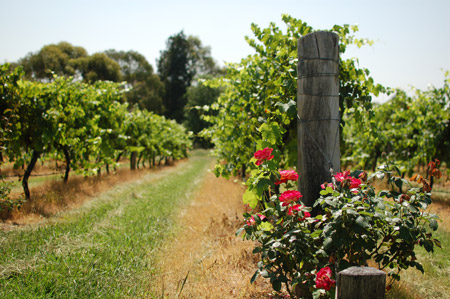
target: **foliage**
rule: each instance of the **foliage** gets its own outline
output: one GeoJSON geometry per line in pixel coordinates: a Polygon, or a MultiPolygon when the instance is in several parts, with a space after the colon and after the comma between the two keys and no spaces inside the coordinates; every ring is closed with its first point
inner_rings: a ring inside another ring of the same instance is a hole
{"type": "Polygon", "coordinates": [[[30,79],[47,81],[53,79],[53,73],[62,76],[76,76],[80,68],[80,59],[84,58],[88,56],[87,51],[83,48],[78,46],[74,46],[67,42],[61,42],[57,44],[51,44],[43,46],[38,52],[29,54],[18,61],[18,65],[22,66],[25,72],[25,78],[30,79]]]}
{"type": "MultiPolygon", "coordinates": [[[[296,107],[297,89],[297,42],[299,38],[315,30],[302,21],[284,14],[282,18],[286,26],[286,32],[281,31],[273,22],[265,30],[252,23],[252,30],[256,39],[247,38],[247,42],[257,52],[245,58],[236,64],[228,64],[226,78],[208,81],[208,85],[213,87],[222,86],[224,90],[217,103],[218,116],[208,118],[214,125],[203,134],[210,137],[216,148],[217,160],[225,162],[216,166],[216,174],[228,176],[246,168],[253,153],[257,148],[257,140],[269,137],[274,140],[282,152],[284,159],[281,166],[292,166],[296,164],[296,129],[297,111],[296,107]]],[[[382,86],[375,84],[366,69],[358,67],[356,59],[345,59],[340,58],[340,93],[341,113],[352,113],[357,120],[362,120],[362,115],[371,110],[371,94],[375,95],[384,90],[382,86]]],[[[339,35],[340,41],[340,53],[343,54],[348,46],[353,45],[360,46],[372,43],[365,39],[358,39],[353,35],[359,29],[355,26],[346,25],[342,26],[335,25],[331,30],[339,35]]]]}
{"type": "Polygon", "coordinates": [[[150,165],[155,165],[155,161],[156,157],[160,157],[160,162],[164,159],[168,162],[169,157],[175,160],[187,157],[187,151],[191,146],[190,136],[186,131],[184,127],[178,124],[173,120],[169,120],[162,116],[156,115],[145,110],[135,110],[127,114],[125,124],[126,130],[125,134],[129,137],[126,143],[130,152],[139,152],[139,160],[143,159],[148,160],[150,165]]]}
{"type": "Polygon", "coordinates": [[[164,86],[158,75],[155,74],[152,66],[148,62],[144,56],[137,52],[133,51],[121,51],[109,50],[104,52],[107,56],[116,61],[119,65],[122,80],[127,82],[129,89],[125,94],[126,101],[128,102],[130,107],[137,105],[141,110],[145,109],[156,113],[162,115],[164,110],[162,101],[164,86]]]}
{"type": "Polygon", "coordinates": [[[106,80],[116,82],[121,81],[120,67],[118,63],[103,53],[96,53],[92,55],[88,55],[87,51],[82,47],[74,46],[67,42],[61,42],[57,44],[51,44],[43,46],[37,53],[30,53],[12,66],[22,66],[25,72],[24,76],[26,79],[44,82],[48,82],[54,80],[54,74],[61,76],[73,77],[78,80],[82,79],[86,82],[93,82],[99,80],[106,80]]]}
{"type": "Polygon", "coordinates": [[[0,76],[2,91],[1,113],[2,127],[0,145],[0,152],[13,162],[15,168],[27,165],[22,182],[26,199],[30,198],[28,187],[28,179],[38,159],[46,156],[64,156],[66,167],[65,182],[68,178],[69,171],[73,169],[87,175],[99,173],[102,165],[115,165],[117,158],[125,152],[141,152],[146,158],[154,160],[156,156],[168,159],[179,159],[187,156],[187,151],[191,145],[189,136],[181,125],[145,110],[136,109],[128,114],[127,105],[121,103],[123,88],[121,84],[103,81],[88,84],[68,78],[55,76],[52,82],[46,83],[21,80],[23,74],[18,68],[10,73],[8,65],[2,65],[0,76]]]}
{"type": "Polygon", "coordinates": [[[11,191],[12,187],[11,186],[11,182],[6,182],[2,176],[0,176],[0,211],[1,213],[4,208],[10,209],[14,206],[14,202],[9,199],[9,195],[11,191]]]}
{"type": "Polygon", "coordinates": [[[158,63],[158,73],[165,86],[164,104],[165,110],[164,115],[181,123],[184,117],[184,108],[187,102],[186,92],[192,81],[197,74],[205,74],[215,71],[215,64],[210,55],[210,51],[208,47],[203,47],[200,40],[196,37],[190,36],[186,37],[183,31],[180,32],[168,38],[166,50],[162,51],[158,63]]]}
{"type": "Polygon", "coordinates": [[[92,83],[99,80],[117,82],[121,81],[121,77],[120,68],[119,64],[114,60],[110,58],[104,53],[95,53],[95,54],[82,58],[79,62],[81,66],[81,73],[84,81],[92,83]]]}
{"type": "Polygon", "coordinates": [[[220,94],[221,90],[220,88],[214,88],[203,84],[205,78],[211,78],[211,76],[207,77],[203,77],[199,80],[198,84],[192,85],[187,89],[187,102],[184,111],[184,124],[186,128],[194,133],[194,143],[196,146],[207,147],[211,147],[211,143],[200,135],[199,133],[211,125],[210,123],[204,120],[204,116],[208,117],[215,114],[215,110],[211,107],[217,100],[220,94]]]}
{"type": "MultiPolygon", "coordinates": [[[[399,280],[401,270],[414,267],[423,272],[423,267],[416,259],[415,251],[418,244],[430,253],[434,250],[434,246],[440,247],[440,242],[431,235],[437,228],[437,216],[425,212],[431,201],[431,188],[427,180],[420,178],[421,187],[410,186],[409,182],[399,176],[398,167],[385,166],[368,178],[366,172],[359,171],[339,173],[335,175],[332,183],[324,183],[322,192],[315,204],[321,207],[322,213],[312,218],[309,212],[311,208],[303,206],[299,201],[301,194],[297,191],[289,190],[296,187],[293,183],[298,177],[291,172],[278,172],[278,166],[281,159],[280,150],[267,148],[256,152],[252,161],[259,166],[251,175],[247,183],[248,189],[244,197],[244,202],[257,211],[255,215],[245,213],[246,223],[239,233],[244,229],[246,238],[258,241],[253,253],[260,253],[261,259],[252,281],[259,275],[270,280],[275,291],[280,291],[283,283],[291,296],[311,298],[333,297],[334,276],[340,271],[352,266],[365,266],[368,260],[374,260],[380,269],[390,269],[388,274],[393,278],[399,280]],[[393,189],[376,192],[372,184],[375,178],[381,179],[386,176],[393,189]]],[[[434,163],[434,175],[439,176],[438,164],[434,163]]]]}
{"type": "Polygon", "coordinates": [[[431,87],[426,91],[416,90],[411,97],[401,90],[396,90],[394,96],[388,101],[375,107],[373,119],[365,121],[377,129],[371,132],[357,125],[355,121],[349,117],[345,119],[347,125],[343,130],[347,144],[346,155],[350,161],[357,161],[361,167],[375,169],[377,164],[392,161],[399,165],[402,172],[412,173],[416,165],[426,166],[426,162],[437,156],[442,157],[444,162],[449,163],[450,149],[450,79],[449,72],[446,72],[444,83],[441,88],[431,87]]]}
{"type": "Polygon", "coordinates": [[[13,66],[22,66],[25,72],[24,76],[26,79],[44,82],[49,82],[54,80],[54,75],[69,77],[73,77],[75,81],[81,80],[92,83],[100,80],[118,82],[123,80],[128,83],[124,99],[128,103],[130,108],[136,105],[141,109],[146,109],[162,115],[164,108],[162,102],[162,98],[164,91],[164,85],[159,78],[154,72],[152,67],[142,54],[134,51],[122,51],[108,50],[103,53],[96,53],[92,55],[88,55],[87,51],[82,47],[74,46],[67,42],[59,42],[61,43],[45,45],[38,52],[29,54],[20,60],[13,66]]]}

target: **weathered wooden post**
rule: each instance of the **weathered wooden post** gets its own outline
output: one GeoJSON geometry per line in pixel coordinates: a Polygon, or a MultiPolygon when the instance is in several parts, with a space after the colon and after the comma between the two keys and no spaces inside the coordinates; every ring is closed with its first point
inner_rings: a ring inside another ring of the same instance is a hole
{"type": "Polygon", "coordinates": [[[352,299],[356,298],[361,299],[384,299],[385,297],[386,273],[380,270],[370,267],[351,267],[338,273],[337,278],[337,282],[336,299],[352,299]]]}
{"type": "Polygon", "coordinates": [[[303,195],[302,199],[305,205],[312,207],[320,192],[320,184],[326,181],[331,183],[330,167],[336,172],[340,170],[339,115],[339,39],[336,33],[329,32],[315,32],[302,37],[298,43],[298,89],[297,93],[298,125],[298,156],[299,190],[303,195]]]}
{"type": "MultiPolygon", "coordinates": [[[[298,158],[299,190],[303,195],[302,199],[305,205],[312,207],[320,192],[320,184],[324,182],[331,182],[331,174],[340,170],[340,154],[339,131],[340,118],[339,111],[339,40],[336,34],[329,32],[317,32],[306,35],[298,41],[298,96],[297,100],[298,118],[298,158]]],[[[386,276],[384,272],[371,267],[352,267],[340,272],[337,276],[337,286],[336,299],[379,299],[384,298],[386,276]]]]}

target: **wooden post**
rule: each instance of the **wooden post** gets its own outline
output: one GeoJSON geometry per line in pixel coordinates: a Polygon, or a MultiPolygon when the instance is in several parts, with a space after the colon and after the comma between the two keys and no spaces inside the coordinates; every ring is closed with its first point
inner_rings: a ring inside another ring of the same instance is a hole
{"type": "Polygon", "coordinates": [[[340,170],[339,118],[339,38],[335,33],[327,32],[315,32],[302,37],[298,43],[298,96],[297,100],[298,122],[298,158],[299,190],[303,195],[302,201],[306,205],[311,207],[319,196],[320,185],[326,181],[331,183],[330,166],[336,172],[340,170]]]}
{"type": "Polygon", "coordinates": [[[385,297],[386,273],[380,270],[370,267],[350,267],[338,273],[337,278],[337,282],[336,299],[352,299],[356,298],[361,299],[384,299],[385,297]]]}

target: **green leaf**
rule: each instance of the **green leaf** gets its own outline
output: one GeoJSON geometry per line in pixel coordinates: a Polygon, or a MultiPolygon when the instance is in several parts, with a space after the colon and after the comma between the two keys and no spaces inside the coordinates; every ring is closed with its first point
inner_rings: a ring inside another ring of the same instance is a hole
{"type": "Polygon", "coordinates": [[[373,217],[374,215],[374,214],[364,211],[360,211],[359,214],[363,216],[373,217]]]}
{"type": "Polygon", "coordinates": [[[434,231],[436,231],[438,228],[438,222],[434,219],[430,219],[429,227],[434,231]]]}
{"type": "Polygon", "coordinates": [[[274,280],[272,283],[272,286],[274,290],[278,292],[281,291],[281,287],[282,285],[281,281],[277,279],[278,280],[274,280]]]}
{"type": "Polygon", "coordinates": [[[131,152],[137,152],[139,153],[145,150],[145,147],[141,146],[130,146],[126,148],[131,152]]]}
{"type": "Polygon", "coordinates": [[[277,144],[278,141],[281,140],[280,126],[276,123],[265,123],[260,126],[259,130],[261,133],[263,140],[265,140],[272,144],[277,144]]]}
{"type": "Polygon", "coordinates": [[[410,241],[412,239],[411,234],[408,228],[407,228],[403,226],[401,227],[400,228],[399,233],[399,237],[404,240],[406,241],[410,241]]]}
{"type": "Polygon", "coordinates": [[[442,246],[440,240],[436,239],[433,239],[433,241],[437,247],[442,248],[442,246]]]}
{"type": "Polygon", "coordinates": [[[255,271],[255,272],[253,276],[252,275],[250,282],[253,284],[259,275],[259,270],[255,271]]]}
{"type": "Polygon", "coordinates": [[[355,223],[364,228],[370,228],[370,225],[368,219],[365,217],[360,216],[356,219],[355,223]]]}
{"type": "Polygon", "coordinates": [[[273,225],[269,222],[261,222],[261,223],[258,227],[258,229],[265,231],[271,231],[273,229],[273,225]]]}
{"type": "Polygon", "coordinates": [[[359,216],[360,214],[355,210],[351,208],[350,208],[346,210],[347,212],[347,214],[355,216],[359,216]]]}
{"type": "Polygon", "coordinates": [[[243,197],[243,203],[249,205],[250,208],[253,209],[258,205],[259,200],[257,196],[254,192],[247,189],[244,194],[243,197]]]}
{"type": "Polygon", "coordinates": [[[297,105],[296,101],[292,100],[290,100],[286,103],[283,103],[279,102],[274,105],[277,106],[278,106],[281,113],[285,113],[289,116],[291,116],[296,115],[297,111],[297,105]]]}
{"type": "Polygon", "coordinates": [[[313,238],[319,237],[321,235],[322,231],[323,230],[316,229],[318,230],[314,230],[311,234],[310,236],[313,238]]]}
{"type": "Polygon", "coordinates": [[[420,263],[416,262],[414,262],[414,265],[416,268],[417,269],[423,273],[424,273],[424,269],[422,265],[420,263]]]}
{"type": "Polygon", "coordinates": [[[328,237],[324,240],[323,245],[324,249],[326,250],[330,248],[333,242],[333,239],[330,237],[328,237]]]}

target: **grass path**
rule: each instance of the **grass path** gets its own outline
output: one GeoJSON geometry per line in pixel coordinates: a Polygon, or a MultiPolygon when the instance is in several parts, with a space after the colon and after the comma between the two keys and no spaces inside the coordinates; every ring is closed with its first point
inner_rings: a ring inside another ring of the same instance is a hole
{"type": "Polygon", "coordinates": [[[150,287],[154,298],[269,298],[272,289],[268,281],[259,277],[252,286],[250,279],[257,268],[258,258],[252,253],[254,246],[253,242],[243,240],[235,236],[235,232],[243,223],[242,215],[244,207],[242,203],[242,196],[245,189],[241,184],[233,181],[215,177],[213,173],[208,173],[193,197],[193,202],[179,210],[178,228],[171,237],[167,239],[164,245],[158,254],[158,269],[152,277],[150,287]]]}
{"type": "MultiPolygon", "coordinates": [[[[271,288],[268,282],[259,277],[253,286],[248,283],[256,268],[257,258],[252,254],[253,244],[235,237],[234,233],[241,224],[243,211],[242,198],[243,188],[239,183],[216,178],[206,170],[213,164],[206,151],[196,151],[189,160],[157,172],[151,172],[136,180],[117,185],[76,209],[51,217],[44,223],[20,226],[12,230],[0,230],[0,298],[266,298],[270,297],[271,288]]],[[[408,270],[402,277],[402,289],[390,293],[387,298],[449,298],[450,292],[448,285],[450,274],[448,251],[450,247],[448,226],[443,225],[438,234],[446,250],[437,249],[433,256],[420,251],[419,255],[427,271],[423,277],[418,271],[408,270]]]]}
{"type": "Polygon", "coordinates": [[[24,226],[10,231],[0,231],[0,298],[106,298],[143,297],[150,296],[147,279],[156,271],[153,255],[173,227],[175,211],[189,201],[211,162],[211,158],[204,152],[196,152],[188,161],[155,173],[151,173],[138,180],[116,186],[79,208],[52,218],[44,224],[24,226]]]}

